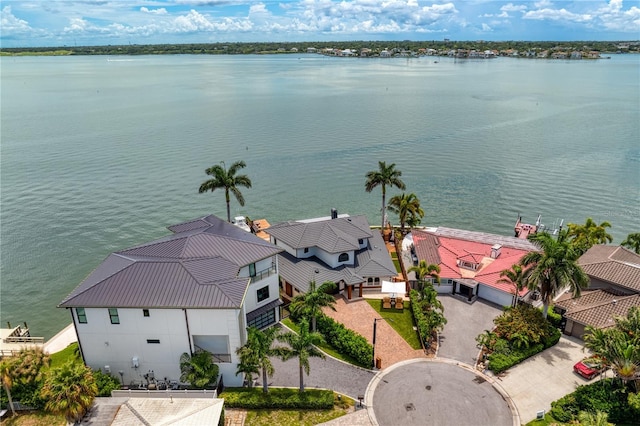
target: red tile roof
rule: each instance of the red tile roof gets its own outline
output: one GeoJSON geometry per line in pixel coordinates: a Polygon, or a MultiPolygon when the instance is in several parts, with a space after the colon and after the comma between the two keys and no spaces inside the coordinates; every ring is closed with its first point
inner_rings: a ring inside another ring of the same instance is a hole
{"type": "MultiPolygon", "coordinates": [[[[478,282],[512,294],[513,286],[507,283],[499,283],[501,270],[509,269],[521,259],[529,250],[519,242],[510,243],[511,237],[504,237],[496,235],[480,233],[474,233],[470,231],[460,231],[459,236],[452,229],[446,228],[442,233],[439,228],[433,232],[423,231],[412,231],[413,240],[418,258],[439,265],[441,269],[440,277],[454,279],[471,278],[478,282]],[[458,259],[479,264],[478,270],[474,270],[458,267],[458,259]],[[496,244],[501,244],[500,255],[495,259],[490,258],[491,248],[496,244]]],[[[529,291],[525,289],[520,292],[521,297],[529,291]]]]}

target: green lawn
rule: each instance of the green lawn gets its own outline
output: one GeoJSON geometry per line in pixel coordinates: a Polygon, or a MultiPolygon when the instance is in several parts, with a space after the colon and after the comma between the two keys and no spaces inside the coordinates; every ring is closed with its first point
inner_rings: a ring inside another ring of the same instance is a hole
{"type": "Polygon", "coordinates": [[[50,355],[50,368],[54,368],[59,367],[63,365],[70,360],[73,360],[82,363],[82,361],[79,355],[76,351],[78,350],[78,343],[74,342],[61,351],[54,353],[50,355]]]}
{"type": "MultiPolygon", "coordinates": [[[[340,353],[334,349],[331,345],[325,343],[325,344],[318,346],[322,351],[329,355],[340,360],[357,366],[364,367],[358,363],[352,358],[340,353]]],[[[299,327],[295,324],[288,318],[281,320],[281,322],[289,328],[297,333],[299,332],[299,327]]]]}
{"type": "Polygon", "coordinates": [[[408,300],[403,303],[405,307],[402,311],[394,309],[390,310],[386,309],[382,311],[381,300],[377,299],[367,299],[367,301],[373,309],[375,309],[381,317],[390,320],[386,322],[397,331],[413,349],[422,349],[422,347],[416,330],[414,330],[414,324],[409,302],[408,300]]]}
{"type": "Polygon", "coordinates": [[[399,260],[396,258],[392,260],[395,266],[397,272],[400,273],[402,272],[399,260]]]}

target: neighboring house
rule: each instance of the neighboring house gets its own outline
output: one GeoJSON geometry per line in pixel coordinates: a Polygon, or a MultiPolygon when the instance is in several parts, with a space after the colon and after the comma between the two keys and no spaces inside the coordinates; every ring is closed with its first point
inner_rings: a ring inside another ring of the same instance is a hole
{"type": "MultiPolygon", "coordinates": [[[[440,293],[450,293],[464,298],[469,302],[474,302],[478,297],[501,306],[508,306],[513,304],[515,290],[513,285],[499,282],[501,271],[509,269],[527,253],[537,249],[531,242],[519,238],[441,227],[425,230],[412,230],[412,237],[418,262],[423,259],[428,264],[434,264],[440,267],[441,284],[435,288],[440,293]]],[[[521,298],[530,290],[524,289],[517,294],[521,298]]]]}
{"type": "Polygon", "coordinates": [[[145,384],[147,375],[175,380],[180,377],[179,360],[182,353],[192,353],[199,349],[209,351],[218,365],[226,385],[241,386],[243,378],[235,375],[238,360],[234,350],[246,342],[246,328],[251,325],[262,328],[279,321],[278,254],[282,249],[212,215],[169,227],[173,234],[163,238],[109,255],[59,306],[70,310],[84,361],[89,367],[123,375],[124,384],[145,384]]]}
{"type": "Polygon", "coordinates": [[[554,309],[563,315],[566,321],[563,331],[567,334],[582,338],[588,325],[597,328],[607,328],[615,325],[614,318],[618,316],[626,316],[629,308],[635,306],[640,306],[640,255],[620,246],[600,245],[595,245],[582,255],[578,261],[584,271],[590,278],[589,291],[583,291],[580,297],[573,298],[568,294],[563,295],[556,304],[554,309]]]}
{"type": "Polygon", "coordinates": [[[338,286],[338,291],[346,295],[347,299],[362,297],[363,289],[380,288],[382,280],[391,280],[398,274],[379,231],[372,231],[365,216],[338,215],[336,211],[332,209],[332,215],[328,217],[279,223],[272,226],[265,230],[271,237],[271,242],[283,250],[278,256],[281,287],[289,298],[308,291],[309,282],[314,281],[318,286],[327,281],[335,282],[338,286]]]}

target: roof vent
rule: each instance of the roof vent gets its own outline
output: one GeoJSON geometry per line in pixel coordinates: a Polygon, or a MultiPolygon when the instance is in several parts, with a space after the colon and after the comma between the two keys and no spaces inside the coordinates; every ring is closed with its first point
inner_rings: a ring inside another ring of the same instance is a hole
{"type": "Polygon", "coordinates": [[[490,257],[493,259],[497,259],[499,256],[501,252],[502,245],[500,244],[494,244],[491,248],[491,252],[490,257]]]}

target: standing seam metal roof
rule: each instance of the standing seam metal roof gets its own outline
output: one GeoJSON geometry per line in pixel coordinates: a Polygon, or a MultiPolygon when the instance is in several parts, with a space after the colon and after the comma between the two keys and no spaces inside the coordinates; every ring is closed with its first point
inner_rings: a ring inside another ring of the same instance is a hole
{"type": "Polygon", "coordinates": [[[202,226],[189,226],[176,225],[169,228],[184,231],[143,245],[112,254],[60,303],[59,307],[127,307],[240,308],[250,277],[236,277],[241,267],[275,255],[283,250],[212,215],[185,224],[206,224],[202,226]]]}

